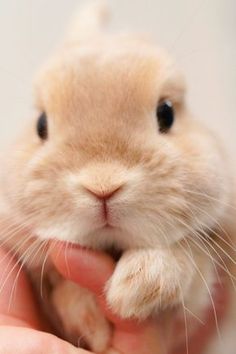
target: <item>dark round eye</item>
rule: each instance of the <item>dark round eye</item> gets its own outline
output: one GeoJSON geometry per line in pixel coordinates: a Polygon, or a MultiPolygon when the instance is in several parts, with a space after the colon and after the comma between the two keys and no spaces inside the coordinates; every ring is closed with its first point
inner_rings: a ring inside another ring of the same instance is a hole
{"type": "Polygon", "coordinates": [[[160,132],[163,133],[167,133],[168,131],[172,126],[174,122],[174,109],[171,101],[167,100],[160,102],[157,109],[157,116],[159,127],[160,132]]]}
{"type": "Polygon", "coordinates": [[[37,133],[39,137],[43,140],[46,140],[48,136],[48,129],[47,118],[46,113],[42,113],[37,122],[37,133]]]}

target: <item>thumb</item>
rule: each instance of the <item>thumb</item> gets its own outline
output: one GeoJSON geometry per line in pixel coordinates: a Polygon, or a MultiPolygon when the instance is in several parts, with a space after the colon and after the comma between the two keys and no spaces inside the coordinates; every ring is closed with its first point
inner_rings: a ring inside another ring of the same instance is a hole
{"type": "Polygon", "coordinates": [[[20,327],[12,327],[2,326],[0,329],[0,333],[1,353],[16,354],[32,354],[30,353],[39,354],[45,353],[56,354],[89,354],[89,352],[76,348],[68,343],[50,334],[42,332],[37,331],[33,329],[26,328],[20,327]]]}

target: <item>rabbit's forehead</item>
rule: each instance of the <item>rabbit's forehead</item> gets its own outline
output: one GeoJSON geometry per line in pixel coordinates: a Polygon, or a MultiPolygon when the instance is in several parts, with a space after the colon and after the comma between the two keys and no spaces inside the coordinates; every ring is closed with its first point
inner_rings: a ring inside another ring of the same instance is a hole
{"type": "Polygon", "coordinates": [[[102,50],[99,46],[96,48],[84,47],[75,49],[63,54],[45,70],[39,82],[39,96],[42,107],[56,117],[68,115],[68,110],[72,117],[78,110],[83,114],[87,114],[93,110],[101,109],[106,111],[118,109],[131,110],[142,110],[151,108],[157,101],[163,84],[170,74],[171,63],[167,57],[161,53],[155,50],[148,50],[144,51],[140,48],[134,48],[127,46],[121,48],[102,50]]]}

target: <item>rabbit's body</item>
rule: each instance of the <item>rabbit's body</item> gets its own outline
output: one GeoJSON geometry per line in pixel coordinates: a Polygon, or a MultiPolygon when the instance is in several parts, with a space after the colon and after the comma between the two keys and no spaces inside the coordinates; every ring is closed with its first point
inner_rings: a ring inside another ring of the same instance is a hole
{"type": "MultiPolygon", "coordinates": [[[[176,315],[186,320],[182,305],[186,307],[191,336],[198,324],[191,317],[204,317],[205,310],[211,302],[211,293],[217,278],[217,270],[228,267],[233,246],[229,245],[227,230],[232,212],[232,184],[228,167],[223,151],[218,141],[207,129],[191,118],[184,99],[185,88],[181,77],[167,55],[147,41],[131,36],[112,36],[101,33],[97,27],[99,15],[89,14],[91,21],[81,20],[57,56],[44,68],[37,83],[36,103],[40,117],[37,136],[35,119],[7,160],[2,177],[2,189],[3,213],[28,229],[16,237],[21,240],[28,235],[37,235],[40,240],[56,238],[96,249],[117,248],[123,252],[110,282],[107,286],[107,301],[114,311],[124,318],[135,317],[142,319],[168,309],[176,307],[176,315]],[[85,30],[90,23],[90,30],[85,30]]],[[[95,352],[105,352],[109,344],[111,329],[98,308],[92,295],[83,289],[52,275],[55,271],[47,264],[46,272],[53,287],[50,297],[64,326],[67,338],[75,342],[77,337],[83,336],[95,352]],[[91,321],[86,324],[87,313],[91,321]]],[[[44,256],[37,263],[28,267],[41,270],[44,256]]],[[[10,247],[19,251],[18,243],[14,239],[10,247]]],[[[24,244],[18,253],[23,254],[24,244]]],[[[224,321],[230,317],[228,313],[224,317],[224,321]]],[[[229,348],[226,354],[234,354],[229,348]]]]}

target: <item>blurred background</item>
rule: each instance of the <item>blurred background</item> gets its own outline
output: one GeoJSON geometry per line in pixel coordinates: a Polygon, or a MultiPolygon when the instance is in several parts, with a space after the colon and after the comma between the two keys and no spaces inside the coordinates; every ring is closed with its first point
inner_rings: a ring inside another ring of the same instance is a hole
{"type": "MultiPolygon", "coordinates": [[[[204,121],[222,137],[228,150],[232,156],[234,165],[236,164],[236,102],[236,0],[230,0],[114,0],[107,0],[110,5],[113,14],[110,28],[116,30],[128,29],[151,33],[156,42],[168,49],[185,73],[189,87],[188,100],[192,107],[194,114],[204,121]]],[[[37,70],[58,43],[63,35],[68,23],[78,6],[90,1],[88,0],[0,0],[0,41],[1,45],[0,66],[0,149],[13,138],[25,120],[29,118],[32,110],[32,81],[37,70]]]]}

